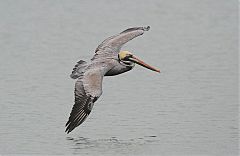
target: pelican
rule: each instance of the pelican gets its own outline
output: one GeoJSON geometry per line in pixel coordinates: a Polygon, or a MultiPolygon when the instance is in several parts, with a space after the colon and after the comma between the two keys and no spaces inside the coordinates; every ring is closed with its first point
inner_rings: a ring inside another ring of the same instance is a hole
{"type": "Polygon", "coordinates": [[[126,43],[131,40],[143,34],[150,29],[150,25],[146,27],[137,27],[129,28],[116,35],[110,37],[106,39],[96,48],[95,53],[90,63],[88,63],[82,60],[78,61],[73,70],[70,76],[73,79],[77,79],[75,85],[75,92],[74,90],[75,98],[75,103],[70,114],[70,116],[66,124],[66,128],[65,132],[69,133],[78,126],[83,123],[88,116],[92,110],[94,104],[101,95],[102,93],[102,82],[104,76],[112,76],[120,74],[128,71],[132,69],[135,65],[135,63],[149,69],[160,73],[160,70],[149,65],[144,62],[138,58],[128,51],[120,51],[121,47],[126,43]]]}

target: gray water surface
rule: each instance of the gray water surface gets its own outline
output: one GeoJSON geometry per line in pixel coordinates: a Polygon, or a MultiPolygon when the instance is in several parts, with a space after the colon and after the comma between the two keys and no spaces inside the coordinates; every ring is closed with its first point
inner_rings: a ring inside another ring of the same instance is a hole
{"type": "Polygon", "coordinates": [[[238,27],[237,10],[238,2],[231,0],[186,0],[116,1],[105,0],[99,1],[62,1],[23,0],[19,1],[0,1],[0,102],[0,154],[16,154],[31,155],[35,154],[48,155],[70,155],[75,154],[102,155],[238,155],[238,119],[238,27]],[[69,75],[75,63],[81,59],[88,61],[93,56],[95,48],[107,37],[116,34],[129,27],[151,25],[150,31],[128,43],[122,49],[130,51],[150,64],[160,68],[161,74],[137,66],[130,72],[117,76],[104,78],[103,87],[103,94],[96,103],[90,115],[82,125],[69,134],[64,133],[64,126],[69,116],[74,100],[73,92],[75,80],[70,79],[69,75]]]}

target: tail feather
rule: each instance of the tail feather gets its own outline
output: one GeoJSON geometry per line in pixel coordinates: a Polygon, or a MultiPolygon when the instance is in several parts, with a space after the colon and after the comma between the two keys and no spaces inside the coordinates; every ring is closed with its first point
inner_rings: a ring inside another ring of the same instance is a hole
{"type": "Polygon", "coordinates": [[[87,66],[87,62],[82,60],[78,61],[76,65],[74,67],[72,72],[70,76],[72,79],[75,79],[81,76],[84,72],[85,67],[87,66]]]}

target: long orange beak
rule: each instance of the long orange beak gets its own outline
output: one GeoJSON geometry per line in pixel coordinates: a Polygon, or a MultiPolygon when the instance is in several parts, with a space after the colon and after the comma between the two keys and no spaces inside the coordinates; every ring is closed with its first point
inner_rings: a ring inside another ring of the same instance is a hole
{"type": "Polygon", "coordinates": [[[129,60],[138,64],[144,67],[149,69],[160,73],[160,70],[153,67],[145,63],[145,62],[134,56],[131,57],[127,59],[129,59],[129,60]]]}

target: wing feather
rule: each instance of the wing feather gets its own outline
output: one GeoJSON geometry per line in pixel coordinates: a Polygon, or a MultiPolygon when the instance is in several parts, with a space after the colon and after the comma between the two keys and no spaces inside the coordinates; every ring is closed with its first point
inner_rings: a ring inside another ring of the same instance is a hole
{"type": "Polygon", "coordinates": [[[69,133],[70,132],[85,121],[91,111],[95,101],[101,96],[102,92],[102,79],[103,77],[100,70],[89,70],[81,77],[76,81],[75,86],[75,92],[74,90],[75,96],[75,103],[70,114],[69,120],[68,121],[65,126],[66,126],[66,128],[65,132],[69,133]]]}
{"type": "Polygon", "coordinates": [[[142,35],[145,32],[143,31],[148,31],[150,28],[150,26],[146,26],[148,27],[137,27],[129,28],[116,35],[109,37],[102,42],[97,48],[95,52],[97,55],[92,59],[97,58],[98,55],[105,55],[107,56],[111,54],[118,54],[121,48],[124,44],[138,36],[142,35]]]}

